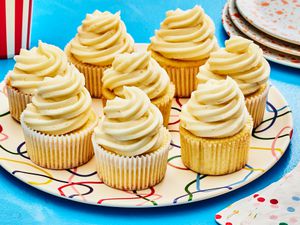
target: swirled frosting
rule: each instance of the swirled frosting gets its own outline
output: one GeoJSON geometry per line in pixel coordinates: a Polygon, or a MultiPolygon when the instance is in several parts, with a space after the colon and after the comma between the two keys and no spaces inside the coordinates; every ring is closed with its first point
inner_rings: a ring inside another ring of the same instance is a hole
{"type": "Polygon", "coordinates": [[[218,79],[224,79],[227,75],[233,78],[238,84],[240,88],[245,96],[256,92],[262,85],[267,83],[269,77],[270,71],[270,67],[267,61],[263,58],[263,53],[260,47],[255,44],[250,40],[237,36],[235,36],[226,41],[225,44],[226,48],[213,52],[205,65],[201,67],[197,76],[199,83],[204,82],[211,78],[218,79]]]}
{"type": "Polygon", "coordinates": [[[112,100],[108,100],[105,108],[104,109],[104,116],[95,129],[95,142],[107,150],[114,152],[120,155],[129,156],[134,156],[151,152],[156,150],[161,147],[164,137],[163,119],[159,109],[152,104],[147,96],[143,91],[136,87],[130,87],[124,86],[124,98],[117,97],[112,100]]]}
{"type": "Polygon", "coordinates": [[[13,70],[9,74],[11,86],[16,88],[24,93],[29,94],[33,94],[35,89],[40,86],[41,83],[45,77],[53,77],[59,74],[62,75],[65,73],[67,66],[67,58],[63,51],[58,48],[58,47],[44,43],[40,41],[38,43],[38,47],[33,47],[31,50],[21,49],[20,54],[14,57],[16,63],[13,70]]]}
{"type": "Polygon", "coordinates": [[[215,50],[217,46],[217,43],[214,34],[215,28],[213,23],[200,6],[197,5],[192,9],[184,11],[180,9],[167,11],[165,20],[161,24],[160,29],[155,31],[155,36],[151,38],[151,50],[158,52],[165,57],[171,59],[186,60],[200,60],[208,58],[211,52],[215,50]]]}
{"type": "Polygon", "coordinates": [[[92,112],[92,107],[91,105],[92,101],[89,92],[84,88],[85,82],[84,77],[73,65],[68,68],[65,76],[61,76],[59,75],[53,78],[47,77],[43,80],[39,88],[37,88],[36,92],[32,99],[32,103],[27,105],[27,106],[23,113],[23,121],[32,129],[44,133],[57,135],[66,134],[81,128],[86,124],[90,117],[92,112]]]}
{"type": "Polygon", "coordinates": [[[96,10],[91,14],[87,14],[85,19],[82,21],[82,25],[78,28],[78,32],[74,39],[71,41],[71,45],[70,50],[73,56],[78,60],[84,63],[102,66],[110,65],[117,54],[127,52],[133,52],[134,42],[131,36],[127,33],[125,25],[120,18],[120,13],[112,14],[106,11],[102,12],[96,10]]]}
{"type": "Polygon", "coordinates": [[[197,90],[192,93],[191,98],[182,108],[180,119],[181,126],[196,136],[200,137],[217,138],[229,137],[239,132],[243,128],[247,121],[249,115],[245,105],[243,94],[234,80],[229,77],[225,80],[216,80],[212,79],[204,84],[199,84],[197,90]]]}
{"type": "Polygon", "coordinates": [[[132,54],[127,53],[121,54],[116,56],[114,60],[110,69],[105,70],[102,80],[103,84],[104,93],[111,94],[114,96],[122,96],[123,86],[135,86],[143,90],[147,94],[150,99],[154,99],[159,97],[165,94],[168,90],[170,83],[169,77],[164,69],[160,67],[158,63],[153,59],[151,57],[149,52],[130,53],[132,54]]]}

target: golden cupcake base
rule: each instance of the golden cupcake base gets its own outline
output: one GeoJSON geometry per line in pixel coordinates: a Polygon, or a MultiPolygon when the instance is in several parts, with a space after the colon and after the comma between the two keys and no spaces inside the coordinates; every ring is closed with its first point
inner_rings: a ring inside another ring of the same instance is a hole
{"type": "MultiPolygon", "coordinates": [[[[168,92],[163,96],[159,98],[152,100],[151,99],[151,103],[155,105],[160,111],[162,113],[163,119],[163,124],[165,127],[169,127],[168,126],[170,115],[172,105],[172,101],[175,93],[175,87],[173,83],[171,83],[169,87],[168,92]]],[[[103,107],[106,105],[106,101],[109,100],[113,99],[115,96],[110,92],[106,90],[102,92],[104,93],[103,94],[102,99],[103,107]]]]}
{"type": "Polygon", "coordinates": [[[28,155],[33,162],[39,166],[50,169],[68,169],[72,168],[77,167],[84,164],[90,160],[93,156],[93,150],[91,138],[94,128],[97,124],[96,114],[94,112],[90,118],[88,123],[82,128],[76,132],[64,135],[54,135],[44,134],[40,132],[33,130],[26,125],[23,120],[22,113],[21,118],[21,126],[23,131],[26,144],[26,148],[28,155]]]}
{"type": "Polygon", "coordinates": [[[250,146],[251,135],[253,126],[253,122],[250,115],[249,118],[244,128],[238,133],[231,137],[221,138],[204,138],[198,137],[194,135],[181,126],[180,127],[181,155],[183,163],[186,167],[198,173],[209,175],[222,175],[232,173],[241,169],[246,165],[248,158],[248,153],[250,146]]]}
{"type": "Polygon", "coordinates": [[[93,134],[92,140],[94,148],[95,155],[97,168],[97,172],[100,179],[107,185],[111,187],[123,190],[141,190],[146,189],[155,185],[162,181],[165,175],[167,167],[167,163],[169,148],[170,148],[171,136],[165,128],[165,137],[164,142],[160,149],[148,154],[137,156],[130,157],[122,156],[116,154],[105,150],[95,142],[95,138],[93,134]]]}
{"type": "Polygon", "coordinates": [[[255,128],[260,125],[260,124],[263,120],[265,110],[266,106],[267,97],[269,89],[269,84],[263,84],[258,91],[251,95],[245,97],[245,103],[248,110],[253,119],[253,127],[255,128]]]}
{"type": "Polygon", "coordinates": [[[90,93],[92,97],[97,98],[101,98],[102,96],[102,77],[104,70],[110,67],[111,67],[111,65],[105,66],[104,67],[80,62],[74,57],[70,51],[70,42],[65,48],[65,52],[68,58],[69,62],[73,64],[80,72],[84,74],[85,78],[85,86],[90,93]]]}
{"type": "Polygon", "coordinates": [[[29,102],[30,103],[31,103],[32,95],[23,93],[17,89],[13,87],[7,81],[6,86],[7,90],[7,94],[9,105],[10,114],[12,117],[14,119],[19,122],[20,122],[20,118],[21,114],[24,110],[29,102]]]}

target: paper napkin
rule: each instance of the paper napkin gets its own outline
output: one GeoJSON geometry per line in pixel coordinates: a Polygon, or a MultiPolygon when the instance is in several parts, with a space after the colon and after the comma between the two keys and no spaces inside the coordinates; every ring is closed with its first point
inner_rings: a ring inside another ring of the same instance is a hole
{"type": "Polygon", "coordinates": [[[300,224],[300,163],[296,168],[286,175],[281,179],[262,190],[236,202],[216,214],[215,218],[218,223],[224,225],[271,225],[293,225],[300,224]]]}

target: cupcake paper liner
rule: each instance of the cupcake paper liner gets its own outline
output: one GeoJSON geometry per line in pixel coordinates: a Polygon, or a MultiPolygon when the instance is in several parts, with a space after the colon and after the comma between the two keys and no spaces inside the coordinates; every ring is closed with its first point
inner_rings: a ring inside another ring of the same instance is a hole
{"type": "Polygon", "coordinates": [[[10,115],[17,121],[20,122],[20,116],[23,111],[26,107],[28,103],[31,103],[32,95],[23,93],[10,85],[7,83],[6,85],[7,89],[7,93],[9,104],[10,115]]]}
{"type": "Polygon", "coordinates": [[[253,119],[253,123],[254,123],[253,127],[255,128],[260,125],[260,124],[263,120],[265,110],[266,106],[267,97],[269,89],[269,85],[267,84],[268,85],[263,85],[258,92],[251,96],[245,98],[245,103],[248,110],[253,119]]]}
{"type": "Polygon", "coordinates": [[[126,190],[141,190],[146,189],[155,185],[162,181],[165,175],[167,167],[167,162],[168,154],[170,147],[171,137],[168,131],[165,128],[165,139],[163,144],[161,148],[151,153],[143,155],[130,157],[118,155],[114,153],[107,151],[97,144],[93,134],[92,140],[96,159],[96,163],[97,171],[99,178],[107,185],[117,189],[126,190]]]}
{"type": "Polygon", "coordinates": [[[175,96],[180,97],[190,97],[191,93],[196,89],[196,76],[199,71],[199,66],[193,67],[176,67],[161,65],[166,71],[170,77],[170,80],[175,84],[176,88],[175,92],[175,96]]]}
{"type": "Polygon", "coordinates": [[[96,115],[91,118],[88,125],[77,132],[72,133],[64,135],[54,135],[44,134],[40,132],[33,130],[26,125],[23,120],[23,113],[21,116],[21,125],[25,139],[26,144],[26,148],[28,155],[33,162],[39,166],[50,169],[68,169],[76,167],[81,165],[87,162],[92,158],[93,154],[93,150],[91,138],[94,128],[97,124],[96,115]]]}
{"type": "Polygon", "coordinates": [[[85,86],[90,93],[92,97],[97,98],[101,98],[102,96],[102,81],[101,81],[104,70],[110,67],[111,67],[111,65],[105,66],[104,67],[80,62],[74,57],[72,55],[70,51],[70,43],[65,47],[65,52],[68,58],[69,62],[73,64],[80,72],[84,74],[85,78],[85,86]]]}
{"type": "Polygon", "coordinates": [[[241,169],[246,165],[248,158],[248,154],[250,146],[251,134],[253,126],[253,122],[250,115],[249,118],[244,128],[238,133],[231,137],[223,138],[204,138],[198,137],[192,134],[184,128],[180,126],[181,155],[183,163],[186,167],[198,173],[209,175],[221,175],[231,173],[241,169]]]}
{"type": "Polygon", "coordinates": [[[152,101],[151,102],[159,109],[162,114],[163,118],[163,125],[166,127],[168,127],[172,103],[173,98],[175,94],[175,87],[173,83],[171,83],[169,89],[168,93],[161,97],[152,101]]]}
{"type": "MultiPolygon", "coordinates": [[[[166,127],[168,127],[169,119],[171,110],[172,102],[175,92],[175,87],[173,83],[171,83],[168,91],[165,95],[157,99],[153,100],[151,100],[151,103],[155,105],[160,111],[162,113],[163,119],[163,125],[166,127]]],[[[107,99],[106,99],[104,95],[103,94],[102,99],[103,107],[105,107],[107,99]]]]}
{"type": "MultiPolygon", "coordinates": [[[[151,50],[151,43],[148,47],[148,50],[151,51],[151,56],[165,69],[169,76],[171,81],[175,84],[176,89],[175,90],[175,97],[190,97],[191,93],[196,89],[197,81],[196,75],[197,75],[199,71],[199,67],[205,64],[208,58],[195,61],[187,61],[171,59],[166,58],[157,52],[151,50]]],[[[219,48],[216,43],[215,51],[219,48]]]]}

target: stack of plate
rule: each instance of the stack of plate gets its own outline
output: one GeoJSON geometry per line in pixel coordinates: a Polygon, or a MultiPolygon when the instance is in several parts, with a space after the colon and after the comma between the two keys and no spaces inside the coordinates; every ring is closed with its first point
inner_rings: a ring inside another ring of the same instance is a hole
{"type": "Polygon", "coordinates": [[[239,35],[253,40],[263,49],[265,57],[270,60],[281,64],[297,68],[300,68],[300,1],[296,0],[283,0],[279,1],[265,0],[228,0],[222,12],[222,23],[228,35],[239,35]]]}

